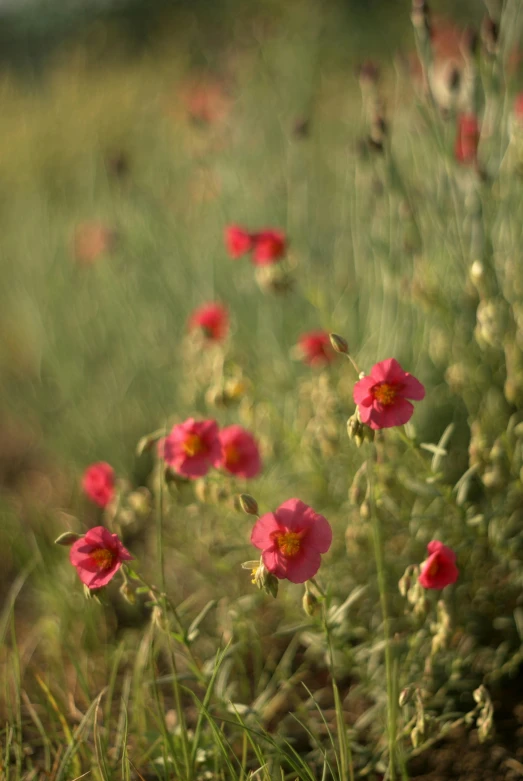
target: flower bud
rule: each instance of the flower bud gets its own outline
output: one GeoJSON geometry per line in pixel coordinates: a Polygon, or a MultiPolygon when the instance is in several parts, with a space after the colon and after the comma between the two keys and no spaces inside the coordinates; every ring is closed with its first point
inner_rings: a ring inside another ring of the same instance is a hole
{"type": "Polygon", "coordinates": [[[136,455],[139,457],[145,452],[150,450],[160,438],[166,434],[165,429],[161,429],[144,436],[140,439],[137,445],[136,450],[136,455]]]}
{"type": "Polygon", "coordinates": [[[257,516],[259,509],[258,504],[254,497],[248,494],[241,494],[239,497],[239,503],[242,510],[247,514],[257,516]]]}
{"type": "Polygon", "coordinates": [[[335,351],[341,354],[349,354],[349,346],[347,342],[343,337],[339,335],[334,333],[329,334],[330,341],[332,346],[335,351]]]}
{"type": "Polygon", "coordinates": [[[150,502],[151,496],[149,491],[145,488],[139,488],[138,490],[131,492],[128,496],[127,500],[132,510],[139,515],[143,516],[147,515],[150,509],[150,502]]]}
{"type": "Polygon", "coordinates": [[[407,686],[401,691],[398,699],[398,703],[400,707],[404,707],[412,698],[413,688],[412,686],[407,686]]]}
{"type": "Polygon", "coordinates": [[[252,570],[251,582],[259,589],[264,591],[268,595],[270,595],[276,598],[278,591],[279,582],[275,575],[269,572],[261,559],[252,570]]]}
{"type": "Polygon", "coordinates": [[[70,546],[74,544],[77,540],[81,538],[82,535],[77,534],[73,532],[68,531],[61,534],[54,542],[59,545],[66,546],[70,546]]]}
{"type": "Polygon", "coordinates": [[[302,602],[303,610],[310,618],[316,615],[320,612],[321,608],[320,602],[316,596],[309,591],[306,591],[303,596],[302,602]]]}
{"type": "Polygon", "coordinates": [[[350,440],[354,441],[357,447],[361,447],[365,439],[364,426],[359,419],[357,413],[355,413],[347,420],[347,432],[350,440]]]}
{"type": "Polygon", "coordinates": [[[120,592],[123,597],[128,604],[132,605],[136,605],[136,597],[134,591],[125,580],[120,587],[120,592]]]}

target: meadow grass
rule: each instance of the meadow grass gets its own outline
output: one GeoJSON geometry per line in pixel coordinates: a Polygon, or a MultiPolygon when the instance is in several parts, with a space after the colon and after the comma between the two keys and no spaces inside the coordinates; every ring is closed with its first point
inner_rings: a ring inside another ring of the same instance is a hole
{"type": "MultiPolygon", "coordinates": [[[[377,95],[361,95],[344,67],[336,17],[309,3],[239,21],[233,43],[212,59],[205,50],[197,66],[190,47],[163,45],[133,61],[123,56],[95,63],[96,39],[58,59],[36,90],[7,76],[1,83],[0,199],[2,210],[0,313],[3,433],[1,527],[5,598],[0,622],[3,720],[1,774],[7,779],[281,779],[408,778],[408,761],[463,722],[491,734],[490,694],[521,663],[520,540],[522,441],[519,324],[521,285],[517,259],[521,188],[518,138],[511,135],[514,84],[496,84],[502,56],[473,60],[480,115],[492,118],[479,147],[487,181],[454,160],[456,113],[445,119],[399,67],[387,71],[380,88],[390,129],[381,154],[366,142],[377,95]],[[276,601],[255,588],[240,563],[253,558],[249,517],[238,510],[235,495],[248,490],[266,513],[295,495],[329,518],[335,541],[312,588],[319,610],[312,617],[302,610],[302,587],[281,582],[276,601]],[[391,355],[426,385],[428,395],[403,433],[394,431],[359,449],[345,435],[357,374],[342,356],[320,372],[296,360],[293,349],[302,333],[319,328],[345,336],[355,363],[364,371],[391,355]],[[264,461],[263,474],[248,484],[216,474],[196,485],[165,479],[152,451],[136,454],[139,438],[190,417],[216,417],[221,426],[239,422],[257,435],[264,461]],[[66,529],[81,533],[102,523],[117,530],[135,557],[122,595],[114,584],[97,600],[86,598],[66,553],[53,540],[66,529]],[[228,258],[222,232],[231,224],[283,229],[291,244],[284,266],[293,284],[286,293],[270,291],[248,260],[228,258]],[[422,561],[431,539],[442,540],[457,552],[461,580],[438,600],[418,587],[414,569],[397,585],[406,568],[422,561]],[[211,299],[227,304],[233,322],[227,346],[202,350],[187,334],[187,321],[194,308],[211,299]],[[80,490],[81,472],[94,461],[108,461],[116,471],[121,504],[102,513],[80,490]],[[74,230],[84,222],[100,223],[116,233],[115,245],[91,264],[74,257],[74,230]],[[222,375],[247,379],[242,399],[225,407],[209,403],[222,375]],[[192,116],[186,101],[202,87],[216,95],[211,122],[192,116]],[[128,160],[128,172],[113,172],[117,157],[128,160]]],[[[503,30],[517,29],[516,3],[507,3],[503,30]]]]}

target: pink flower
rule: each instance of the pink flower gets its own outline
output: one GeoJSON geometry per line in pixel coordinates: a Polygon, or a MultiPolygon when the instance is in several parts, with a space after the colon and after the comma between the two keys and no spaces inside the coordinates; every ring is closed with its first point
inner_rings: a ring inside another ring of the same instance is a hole
{"type": "Polygon", "coordinates": [[[120,568],[123,561],[132,560],[132,556],[123,545],[116,534],[112,534],[102,526],[98,526],[89,530],[85,536],[73,543],[70,550],[70,560],[72,565],[76,567],[81,581],[91,589],[96,589],[106,585],[113,577],[120,568]]]}
{"type": "Polygon", "coordinates": [[[251,542],[263,552],[262,557],[265,567],[279,579],[287,579],[294,583],[302,583],[311,578],[317,573],[321,563],[321,555],[329,550],[332,540],[332,531],[328,520],[298,499],[292,498],[281,505],[275,513],[269,513],[263,516],[256,522],[251,535],[251,542]]]}
{"type": "Polygon", "coordinates": [[[184,422],[173,427],[169,435],[158,443],[159,453],[169,467],[179,474],[192,479],[204,476],[212,466],[219,466],[222,456],[218,425],[215,420],[196,421],[191,417],[184,422]]]}
{"type": "Polygon", "coordinates": [[[336,354],[330,342],[329,334],[325,331],[318,330],[309,332],[302,335],[298,342],[298,347],[303,361],[312,366],[317,366],[327,364],[335,360],[336,354]]]}
{"type": "Polygon", "coordinates": [[[232,225],[225,228],[224,237],[227,250],[230,256],[235,259],[240,257],[253,249],[253,237],[249,232],[237,225],[232,225]]]}
{"type": "Polygon", "coordinates": [[[471,164],[476,163],[480,132],[478,118],[473,114],[461,114],[458,118],[457,134],[455,144],[455,157],[458,162],[464,164],[471,164]]]}
{"type": "Polygon", "coordinates": [[[259,450],[255,439],[250,433],[238,425],[232,425],[221,430],[219,435],[222,451],[220,466],[232,474],[245,478],[253,478],[258,475],[261,469],[261,462],[259,450]]]}
{"type": "Polygon", "coordinates": [[[358,407],[361,421],[372,429],[379,429],[404,425],[411,417],[414,410],[413,406],[407,399],[419,401],[425,397],[425,388],[416,378],[404,371],[395,359],[391,358],[378,363],[373,367],[369,376],[365,376],[354,385],[353,398],[358,407]]]}
{"type": "Polygon", "coordinates": [[[101,507],[105,507],[113,498],[115,490],[115,476],[113,468],[107,462],[98,462],[89,466],[85,471],[82,480],[82,488],[89,499],[101,507]]]}
{"type": "Polygon", "coordinates": [[[209,341],[222,341],[227,336],[229,325],[229,320],[228,311],[226,307],[218,303],[207,303],[196,309],[189,318],[189,329],[192,330],[199,328],[203,331],[205,338],[209,341]]]}
{"type": "Polygon", "coordinates": [[[252,235],[252,239],[254,244],[253,253],[253,261],[255,265],[270,265],[281,259],[285,254],[287,247],[286,238],[283,232],[276,230],[268,229],[252,235]]]}
{"type": "Polygon", "coordinates": [[[442,589],[448,585],[452,584],[457,580],[459,573],[458,569],[455,563],[456,557],[454,551],[439,541],[433,540],[428,544],[427,549],[430,554],[428,558],[422,565],[421,573],[419,577],[419,582],[421,586],[427,589],[442,589]]]}

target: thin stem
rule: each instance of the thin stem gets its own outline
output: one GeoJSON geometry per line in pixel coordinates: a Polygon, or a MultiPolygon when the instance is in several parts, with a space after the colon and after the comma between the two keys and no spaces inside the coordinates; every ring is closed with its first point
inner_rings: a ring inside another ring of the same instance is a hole
{"type": "Polygon", "coordinates": [[[395,754],[396,728],[396,716],[397,704],[395,694],[394,674],[387,600],[387,593],[383,545],[379,515],[376,511],[373,474],[373,457],[368,457],[367,466],[369,493],[369,501],[371,513],[371,525],[374,554],[376,565],[385,644],[385,661],[387,696],[387,712],[389,759],[389,781],[396,781],[395,754]]]}
{"type": "MultiPolygon", "coordinates": [[[[350,742],[347,738],[346,727],[344,722],[340,697],[338,688],[335,677],[333,648],[330,628],[328,622],[326,605],[323,603],[322,619],[323,627],[327,642],[329,663],[335,707],[340,759],[340,775],[341,781],[354,781],[354,771],[352,754],[350,742]]],[[[314,580],[312,581],[317,589],[318,587],[314,580]]]]}
{"type": "Polygon", "coordinates": [[[165,579],[164,554],[163,543],[163,494],[164,486],[163,471],[164,467],[163,461],[159,463],[161,470],[159,484],[159,489],[156,493],[156,515],[157,559],[160,578],[160,588],[162,593],[166,592],[165,579]]]}

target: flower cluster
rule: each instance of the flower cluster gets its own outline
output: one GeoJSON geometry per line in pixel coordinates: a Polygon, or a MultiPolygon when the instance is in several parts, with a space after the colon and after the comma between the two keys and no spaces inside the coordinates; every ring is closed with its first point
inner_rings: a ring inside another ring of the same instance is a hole
{"type": "Polygon", "coordinates": [[[224,470],[238,477],[248,479],[257,476],[261,470],[261,458],[256,440],[250,433],[238,425],[233,425],[220,430],[215,420],[197,421],[192,417],[182,423],[174,425],[169,434],[158,442],[158,454],[174,472],[190,479],[194,479],[205,476],[211,467],[224,470]]]}
{"type": "Polygon", "coordinates": [[[287,249],[287,240],[284,232],[274,229],[264,229],[258,232],[250,232],[237,225],[231,225],[225,228],[224,237],[227,250],[231,258],[236,259],[248,253],[252,253],[252,261],[254,265],[259,266],[271,265],[278,262],[285,256],[287,249]]]}

